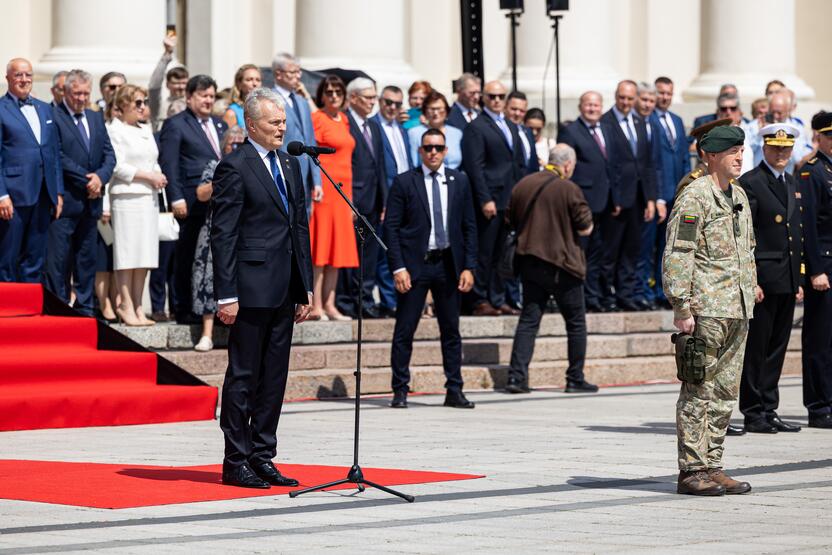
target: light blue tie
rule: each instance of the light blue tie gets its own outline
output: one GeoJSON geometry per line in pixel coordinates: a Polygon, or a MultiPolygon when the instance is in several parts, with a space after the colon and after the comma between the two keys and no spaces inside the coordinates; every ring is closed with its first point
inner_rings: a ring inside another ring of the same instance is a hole
{"type": "Polygon", "coordinates": [[[633,135],[632,131],[629,124],[628,118],[624,117],[622,121],[625,127],[628,140],[630,144],[633,155],[637,157],[637,144],[636,139],[633,135]]]}
{"type": "Polygon", "coordinates": [[[511,133],[504,118],[500,117],[497,121],[497,123],[503,133],[510,148],[514,147],[513,146],[513,142],[511,133]]]}
{"type": "Polygon", "coordinates": [[[280,196],[287,214],[289,214],[289,208],[287,194],[284,182],[283,180],[277,163],[275,151],[270,151],[268,156],[274,181],[277,187],[280,196]]]}

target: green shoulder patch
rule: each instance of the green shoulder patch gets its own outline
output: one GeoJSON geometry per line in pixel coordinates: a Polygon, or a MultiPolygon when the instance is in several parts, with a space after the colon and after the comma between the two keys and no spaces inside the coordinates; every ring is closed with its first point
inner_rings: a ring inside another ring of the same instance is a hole
{"type": "Polygon", "coordinates": [[[698,218],[696,215],[690,214],[682,214],[680,220],[677,236],[678,240],[689,241],[696,241],[696,230],[698,218]]]}

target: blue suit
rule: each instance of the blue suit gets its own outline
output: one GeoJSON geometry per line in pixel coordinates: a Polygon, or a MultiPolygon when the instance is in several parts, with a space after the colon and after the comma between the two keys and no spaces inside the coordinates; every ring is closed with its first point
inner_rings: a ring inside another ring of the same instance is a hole
{"type": "MultiPolygon", "coordinates": [[[[274,91],[283,98],[286,105],[285,109],[286,117],[286,130],[284,135],[283,146],[279,149],[285,152],[290,142],[298,141],[310,146],[318,146],[314,133],[310,109],[306,99],[294,94],[294,106],[290,105],[289,99],[285,97],[279,89],[275,88],[274,91]]],[[[302,180],[305,191],[307,214],[311,213],[312,192],[315,186],[321,186],[321,177],[319,168],[313,164],[308,156],[297,157],[300,167],[302,180]]]]}
{"type": "Polygon", "coordinates": [[[452,126],[458,129],[463,130],[469,123],[465,117],[462,109],[459,104],[455,102],[451,108],[450,112],[447,119],[447,123],[452,126]]]}
{"type": "MultiPolygon", "coordinates": [[[[196,197],[196,187],[200,184],[203,171],[208,163],[218,158],[197,117],[189,108],[182,112],[165,120],[160,133],[160,151],[159,160],[162,171],[169,181],[166,189],[167,201],[171,204],[184,199],[188,210],[187,216],[181,224],[180,235],[175,248],[174,262],[175,266],[175,297],[176,305],[174,311],[178,321],[186,321],[192,312],[191,273],[198,236],[207,216],[208,203],[198,201],[196,197]]],[[[228,125],[220,118],[212,116],[209,121],[215,127],[220,145],[228,125]]]]}
{"type": "MultiPolygon", "coordinates": [[[[376,283],[379,289],[381,304],[389,310],[396,310],[396,293],[386,256],[379,256],[376,268],[376,283]]],[[[382,138],[386,184],[389,189],[392,185],[394,179],[399,173],[394,153],[393,148],[384,129],[384,120],[379,112],[370,119],[375,120],[382,129],[382,138]]],[[[413,166],[410,157],[411,147],[408,132],[395,119],[392,124],[400,135],[404,149],[405,158],[409,169],[413,166]]],[[[377,227],[377,232],[381,237],[384,233],[384,224],[382,223],[377,227]]]]}
{"type": "Polygon", "coordinates": [[[89,180],[85,174],[94,173],[101,179],[102,189],[109,182],[116,163],[115,154],[108,135],[101,112],[83,110],[89,129],[89,148],[85,143],[73,117],[63,103],[53,109],[53,116],[59,132],[61,141],[61,160],[65,190],[62,216],[50,224],[48,236],[48,257],[46,263],[46,286],[67,303],[70,297],[69,284],[73,271],[77,278],[75,309],[86,315],[92,316],[94,304],[94,287],[97,247],[97,222],[102,212],[102,198],[89,199],[86,185],[89,180]]]}
{"type": "Polygon", "coordinates": [[[0,99],[0,199],[8,195],[13,204],[14,212],[11,221],[0,220],[0,281],[40,282],[42,276],[51,208],[58,203],[58,196],[64,194],[60,158],[60,139],[50,105],[36,99],[31,99],[40,123],[40,143],[19,107],[17,98],[8,93],[0,99]]]}
{"type": "Polygon", "coordinates": [[[410,274],[412,287],[408,292],[398,295],[398,305],[391,351],[392,387],[395,392],[407,391],[410,378],[409,366],[415,332],[419,322],[427,293],[431,290],[440,331],[443,365],[446,377],[445,387],[450,392],[461,392],[463,384],[461,372],[461,341],[459,329],[460,294],[458,288],[459,275],[465,270],[473,271],[477,263],[477,230],[471,189],[466,174],[446,168],[447,206],[442,207],[447,222],[446,235],[450,245],[443,251],[433,253],[433,257],[428,256],[432,226],[431,209],[423,169],[419,167],[396,177],[390,192],[385,225],[389,264],[392,269],[405,268],[410,274]]]}

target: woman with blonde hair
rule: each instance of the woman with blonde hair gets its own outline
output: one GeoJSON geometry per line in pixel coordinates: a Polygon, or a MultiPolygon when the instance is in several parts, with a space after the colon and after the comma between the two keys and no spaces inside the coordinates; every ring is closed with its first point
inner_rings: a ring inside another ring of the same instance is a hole
{"type": "Polygon", "coordinates": [[[126,83],[116,91],[111,109],[112,119],[106,126],[116,155],[116,164],[109,187],[111,218],[113,229],[113,262],[120,301],[116,311],[120,320],[131,326],[146,326],[155,324],[145,316],[141,305],[147,271],[158,266],[158,222],[159,206],[158,193],[166,187],[167,181],[158,164],[158,150],[149,121],[150,115],[146,89],[126,83]]]}
{"type": "Polygon", "coordinates": [[[245,129],[244,111],[243,106],[246,98],[250,91],[261,86],[262,79],[259,67],[253,64],[244,64],[236,71],[234,79],[234,85],[231,92],[230,104],[222,119],[228,124],[229,128],[238,125],[241,129],[245,129]]]}

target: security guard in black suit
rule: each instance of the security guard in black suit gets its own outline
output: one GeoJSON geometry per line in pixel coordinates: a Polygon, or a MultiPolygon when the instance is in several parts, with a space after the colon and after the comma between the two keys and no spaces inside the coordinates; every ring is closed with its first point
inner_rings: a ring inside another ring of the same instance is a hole
{"type": "Polygon", "coordinates": [[[801,131],[790,124],[778,123],[765,126],[760,131],[764,141],[763,150],[764,158],[759,166],[740,177],[739,181],[749,199],[756,240],[755,256],[758,276],[757,302],[749,328],[740,389],[739,406],[745,418],[746,429],[750,432],[763,433],[794,432],[801,431],[799,426],[783,422],[776,413],[779,401],[778,384],[790,336],[796,300],[802,296],[802,196],[793,176],[785,172],[795,140],[801,131]]]}
{"type": "Polygon", "coordinates": [[[805,290],[804,315],[802,335],[803,389],[804,404],[808,411],[808,427],[832,429],[832,323],[832,294],[829,290],[832,271],[832,113],[821,112],[812,119],[812,127],[816,133],[818,145],[817,157],[810,160],[801,169],[798,180],[804,195],[804,228],[806,269],[807,279],[805,290]]]}

